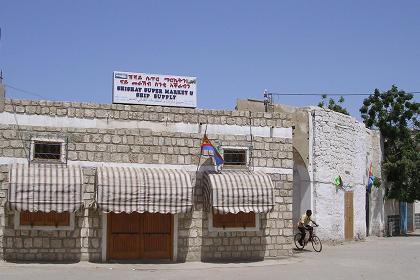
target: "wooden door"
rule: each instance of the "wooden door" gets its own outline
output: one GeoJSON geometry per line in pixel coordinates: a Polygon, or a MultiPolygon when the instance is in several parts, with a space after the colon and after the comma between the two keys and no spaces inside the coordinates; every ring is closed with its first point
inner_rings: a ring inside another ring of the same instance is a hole
{"type": "Polygon", "coordinates": [[[345,222],[344,226],[345,236],[345,240],[353,240],[354,215],[353,204],[353,192],[345,192],[344,201],[344,211],[344,218],[345,222]]]}
{"type": "Polygon", "coordinates": [[[173,221],[171,214],[147,213],[133,213],[129,214],[123,213],[117,214],[111,212],[108,216],[108,228],[107,253],[108,259],[115,260],[150,259],[170,259],[172,255],[172,235],[173,221]]]}
{"type": "Polygon", "coordinates": [[[144,213],[142,218],[143,240],[143,254],[142,258],[147,259],[167,259],[171,258],[172,252],[172,214],[158,214],[144,213]]]}
{"type": "Polygon", "coordinates": [[[141,240],[140,221],[140,214],[136,213],[127,214],[123,213],[116,214],[111,212],[108,216],[108,259],[118,260],[129,259],[140,259],[140,244],[141,240]]]}

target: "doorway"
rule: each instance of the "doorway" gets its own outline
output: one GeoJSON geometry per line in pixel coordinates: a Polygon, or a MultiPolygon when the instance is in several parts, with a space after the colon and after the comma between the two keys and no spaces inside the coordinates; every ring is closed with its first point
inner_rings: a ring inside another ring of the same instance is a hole
{"type": "MultiPolygon", "coordinates": [[[[300,219],[301,215],[303,215],[308,209],[312,209],[312,196],[311,183],[308,171],[304,161],[299,153],[296,149],[293,149],[293,201],[292,210],[293,224],[296,225],[300,219]]],[[[297,231],[296,226],[293,230],[297,231]]]]}
{"type": "Polygon", "coordinates": [[[353,240],[354,224],[354,220],[353,199],[353,192],[345,192],[344,201],[344,218],[345,222],[344,225],[345,236],[345,240],[353,240]]]}
{"type": "Polygon", "coordinates": [[[151,213],[138,213],[134,212],[129,214],[125,213],[109,213],[107,225],[108,229],[107,248],[107,260],[124,260],[147,259],[172,259],[173,215],[169,214],[151,213]]]}

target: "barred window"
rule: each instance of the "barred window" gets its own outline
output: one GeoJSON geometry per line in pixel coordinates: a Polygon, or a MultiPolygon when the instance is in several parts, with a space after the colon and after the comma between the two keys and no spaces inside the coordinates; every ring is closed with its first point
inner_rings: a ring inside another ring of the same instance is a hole
{"type": "Polygon", "coordinates": [[[223,148],[223,152],[224,162],[225,165],[238,166],[246,166],[247,164],[247,149],[239,149],[223,148]]]}
{"type": "Polygon", "coordinates": [[[61,158],[61,143],[59,142],[53,142],[35,141],[34,144],[34,159],[39,160],[60,160],[61,158]]]}
{"type": "Polygon", "coordinates": [[[236,214],[231,213],[223,214],[221,214],[213,213],[213,227],[218,228],[244,228],[255,227],[256,225],[256,217],[255,213],[251,212],[249,213],[240,212],[236,214]]]}
{"type": "Polygon", "coordinates": [[[31,139],[31,145],[30,160],[43,163],[65,163],[67,155],[67,143],[65,138],[60,137],[56,138],[46,137],[40,136],[42,137],[35,137],[31,139]]]}

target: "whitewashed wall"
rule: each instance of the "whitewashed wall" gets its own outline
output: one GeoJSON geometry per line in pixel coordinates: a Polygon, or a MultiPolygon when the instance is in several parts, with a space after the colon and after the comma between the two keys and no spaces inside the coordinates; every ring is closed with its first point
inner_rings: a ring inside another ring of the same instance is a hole
{"type": "Polygon", "coordinates": [[[415,204],[414,208],[415,206],[415,213],[420,213],[420,201],[416,201],[415,204]]]}
{"type": "MultiPolygon", "coordinates": [[[[365,189],[367,184],[369,164],[373,162],[375,173],[380,174],[379,162],[380,158],[376,154],[380,154],[381,149],[378,133],[365,128],[364,124],[357,121],[353,118],[342,114],[319,108],[313,107],[311,111],[312,115],[312,159],[313,177],[314,217],[319,224],[318,233],[323,239],[336,240],[344,239],[344,189],[337,189],[333,183],[334,178],[339,175],[342,177],[345,186],[351,186],[347,189],[354,192],[354,239],[362,239],[366,237],[366,215],[365,204],[366,200],[365,189]]],[[[371,216],[371,221],[375,226],[375,230],[379,231],[383,230],[383,214],[382,193],[375,189],[372,195],[376,211],[371,216]]]]}
{"type": "MultiPolygon", "coordinates": [[[[370,195],[369,212],[369,219],[370,223],[369,230],[369,235],[384,236],[386,228],[385,209],[384,196],[385,192],[383,186],[379,188],[372,188],[370,195]]],[[[380,133],[370,131],[369,135],[371,140],[370,143],[369,158],[372,162],[373,166],[374,175],[382,177],[384,176],[380,176],[382,172],[381,165],[383,158],[383,148],[380,137],[380,133]]]]}
{"type": "MultiPolygon", "coordinates": [[[[354,192],[354,238],[364,238],[366,234],[366,188],[368,177],[368,171],[371,161],[373,166],[375,176],[381,177],[382,145],[379,131],[370,130],[365,128],[364,124],[351,117],[318,107],[296,108],[275,104],[271,109],[275,112],[293,115],[294,128],[293,133],[294,162],[293,203],[293,219],[294,225],[307,208],[313,209],[315,219],[321,226],[317,230],[318,234],[325,239],[336,240],[344,240],[344,190],[336,190],[333,181],[338,174],[343,178],[345,184],[351,185],[354,192]]],[[[388,207],[384,207],[384,188],[373,188],[369,198],[370,203],[369,214],[370,225],[369,230],[370,235],[383,236],[386,222],[384,212],[392,214],[394,210],[387,212],[388,207]]],[[[263,101],[238,101],[237,107],[243,110],[264,111],[263,101]]]]}

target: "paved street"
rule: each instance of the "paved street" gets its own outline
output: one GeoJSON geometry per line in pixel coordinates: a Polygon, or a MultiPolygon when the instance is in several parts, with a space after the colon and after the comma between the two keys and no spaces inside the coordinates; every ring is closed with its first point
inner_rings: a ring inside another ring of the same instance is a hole
{"type": "Polygon", "coordinates": [[[331,246],[324,246],[322,253],[316,253],[310,250],[297,253],[294,257],[280,260],[274,260],[252,263],[230,263],[226,264],[202,263],[162,264],[95,264],[89,263],[67,264],[26,264],[0,263],[0,279],[5,280],[23,279],[40,280],[56,280],[58,275],[60,280],[75,279],[107,280],[112,279],[214,279],[239,279],[243,280],[250,279],[256,280],[281,279],[405,279],[419,279],[420,271],[420,231],[417,235],[406,237],[380,238],[372,238],[364,242],[355,242],[331,246]]]}

